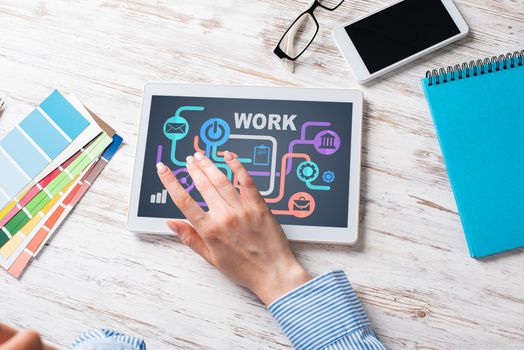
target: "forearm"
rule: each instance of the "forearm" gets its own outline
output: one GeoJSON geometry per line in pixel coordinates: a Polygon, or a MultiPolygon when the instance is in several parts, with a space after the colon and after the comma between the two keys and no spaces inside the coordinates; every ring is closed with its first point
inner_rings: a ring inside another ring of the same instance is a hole
{"type": "Polygon", "coordinates": [[[268,306],[269,310],[280,325],[296,349],[304,350],[333,349],[385,349],[373,332],[370,322],[359,300],[343,271],[334,271],[318,277],[306,283],[283,296],[268,306]]]}

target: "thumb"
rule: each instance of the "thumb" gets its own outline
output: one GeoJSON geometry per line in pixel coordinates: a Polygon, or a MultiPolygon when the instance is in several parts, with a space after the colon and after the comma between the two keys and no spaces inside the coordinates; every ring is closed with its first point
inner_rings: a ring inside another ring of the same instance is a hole
{"type": "Polygon", "coordinates": [[[210,253],[208,248],[204,241],[197,232],[191,225],[184,221],[180,220],[168,220],[167,223],[168,227],[179,237],[183,244],[190,247],[194,251],[201,256],[207,261],[210,262],[210,253]]]}
{"type": "Polygon", "coordinates": [[[6,342],[0,345],[0,350],[22,350],[20,349],[29,350],[41,350],[44,348],[39,334],[33,331],[22,331],[17,333],[6,342]]]}

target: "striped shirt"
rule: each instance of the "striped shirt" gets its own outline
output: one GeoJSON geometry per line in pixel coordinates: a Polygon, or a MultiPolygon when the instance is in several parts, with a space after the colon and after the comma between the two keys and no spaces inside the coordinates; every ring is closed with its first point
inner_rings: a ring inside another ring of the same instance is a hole
{"type": "Polygon", "coordinates": [[[343,271],[333,271],[318,277],[308,282],[278,299],[267,307],[277,321],[293,345],[298,350],[352,350],[356,349],[385,350],[385,348],[378,339],[371,328],[371,324],[357,296],[343,271]]]}
{"type": "MultiPolygon", "coordinates": [[[[333,271],[318,277],[308,282],[283,296],[268,306],[269,311],[278,322],[293,345],[298,350],[386,350],[375,335],[365,312],[348,279],[343,271],[333,271]]],[[[76,338],[69,349],[76,350],[146,350],[146,344],[141,338],[127,335],[107,329],[101,328],[87,331],[76,338]]]]}
{"type": "Polygon", "coordinates": [[[146,343],[140,337],[131,336],[105,328],[95,329],[89,330],[78,336],[70,346],[70,350],[146,350],[146,343]]]}

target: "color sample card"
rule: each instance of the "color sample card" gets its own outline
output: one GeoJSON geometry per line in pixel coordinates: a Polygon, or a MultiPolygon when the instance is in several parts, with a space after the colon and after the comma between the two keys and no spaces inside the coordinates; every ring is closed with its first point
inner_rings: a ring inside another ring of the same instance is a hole
{"type": "Polygon", "coordinates": [[[12,275],[18,278],[32,259],[51,237],[102,171],[122,143],[122,139],[111,126],[86,108],[75,95],[64,96],[56,90],[0,141],[0,167],[2,174],[0,178],[0,265],[12,275]]]}
{"type": "MultiPolygon", "coordinates": [[[[80,135],[73,139],[71,143],[36,176],[31,182],[26,185],[24,189],[18,194],[16,198],[20,198],[26,192],[44,178],[50,173],[75,154],[79,150],[91,141],[103,131],[105,130],[99,122],[95,120],[94,116],[85,108],[74,94],[72,94],[67,97],[68,102],[78,110],[90,124],[89,126],[82,131],[80,135]]],[[[4,207],[0,212],[2,218],[6,208],[10,206],[12,202],[10,203],[4,206],[0,205],[0,208],[4,207]]],[[[107,132],[106,133],[111,136],[115,133],[107,132]]]]}
{"type": "Polygon", "coordinates": [[[49,201],[46,204],[26,225],[25,224],[22,228],[4,247],[0,248],[0,265],[7,270],[13,265],[17,258],[37,232],[43,222],[45,222],[52,213],[60,206],[62,199],[66,197],[74,187],[74,184],[80,179],[82,175],[78,175],[67,183],[65,187],[49,201]],[[8,255],[7,259],[4,255],[8,255]]]}
{"type": "Polygon", "coordinates": [[[103,152],[103,151],[113,140],[104,133],[98,137],[65,169],[29,202],[23,210],[19,212],[1,228],[0,237],[0,255],[7,258],[2,252],[3,246],[5,244],[18,233],[21,228],[35,215],[53,198],[61,191],[70,179],[79,175],[82,171],[86,169],[91,162],[103,152]]]}
{"type": "MultiPolygon", "coordinates": [[[[88,172],[92,165],[96,163],[100,154],[103,149],[98,152],[96,158],[88,157],[89,162],[86,166],[82,166],[82,171],[72,178],[68,177],[64,178],[65,186],[61,186],[61,190],[51,198],[45,201],[45,205],[28,221],[24,220],[26,222],[6,244],[0,248],[0,264],[3,268],[8,269],[13,265],[17,258],[27,246],[42,226],[62,204],[63,200],[75,189],[76,185],[84,175],[88,172]]],[[[97,146],[90,145],[91,149],[87,149],[84,153],[95,152],[97,146]]]]}
{"type": "Polygon", "coordinates": [[[60,166],[54,170],[48,175],[43,179],[27,191],[23,192],[20,196],[15,197],[5,208],[11,208],[7,211],[0,213],[0,227],[4,226],[8,221],[28,204],[31,199],[32,199],[41,191],[82,153],[79,151],[60,166]]]}
{"type": "Polygon", "coordinates": [[[0,209],[8,204],[10,200],[20,193],[28,183],[32,180],[44,169],[75,139],[91,124],[61,93],[56,90],[0,141],[0,169],[2,169],[2,176],[0,180],[0,209]]]}
{"type": "Polygon", "coordinates": [[[32,259],[39,253],[41,249],[57,230],[61,224],[87,191],[92,184],[100,174],[116,152],[122,143],[123,139],[118,135],[114,135],[112,143],[104,152],[99,160],[91,166],[82,178],[74,186],[71,192],[64,198],[62,202],[37,231],[34,236],[9,268],[8,272],[18,279],[32,259]]]}
{"type": "Polygon", "coordinates": [[[62,187],[63,193],[62,191],[56,194],[50,201],[46,202],[46,205],[27,222],[7,244],[0,248],[0,264],[4,269],[8,269],[13,264],[17,257],[25,247],[32,237],[33,231],[39,228],[38,224],[46,220],[48,215],[54,211],[61,198],[69,193],[69,192],[74,186],[75,181],[78,181],[79,177],[78,175],[77,177],[69,181],[63,189],[62,187]]]}
{"type": "MultiPolygon", "coordinates": [[[[72,181],[71,183],[70,190],[67,195],[57,196],[58,200],[54,200],[48,203],[55,207],[45,215],[45,219],[41,220],[39,225],[29,225],[24,226],[25,232],[29,237],[24,243],[18,246],[20,254],[13,254],[11,259],[12,263],[8,263],[8,272],[15,277],[19,277],[26,265],[29,262],[33,255],[34,248],[30,248],[32,244],[34,245],[41,238],[43,233],[47,232],[47,225],[54,220],[56,220],[56,216],[60,214],[66,205],[68,200],[78,188],[81,185],[82,181],[75,177],[76,182],[72,181]]],[[[91,169],[95,163],[90,167],[91,169]]]]}
{"type": "Polygon", "coordinates": [[[49,226],[50,229],[45,239],[37,249],[34,255],[36,256],[40,251],[42,247],[57,229],[63,220],[80,200],[103,170],[122,144],[123,140],[119,135],[115,134],[113,137],[113,142],[104,152],[100,159],[84,177],[81,182],[83,182],[67,207],[66,207],[62,216],[58,218],[55,226],[49,226]]]}

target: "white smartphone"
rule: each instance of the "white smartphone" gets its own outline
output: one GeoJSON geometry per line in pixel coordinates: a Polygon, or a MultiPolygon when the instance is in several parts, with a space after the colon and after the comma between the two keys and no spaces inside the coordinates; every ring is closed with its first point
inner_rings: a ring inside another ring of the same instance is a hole
{"type": "Polygon", "coordinates": [[[334,38],[341,52],[347,61],[358,82],[366,82],[370,80],[463,37],[468,33],[469,29],[452,0],[401,0],[364,17],[335,29],[333,33],[334,38]]]}

